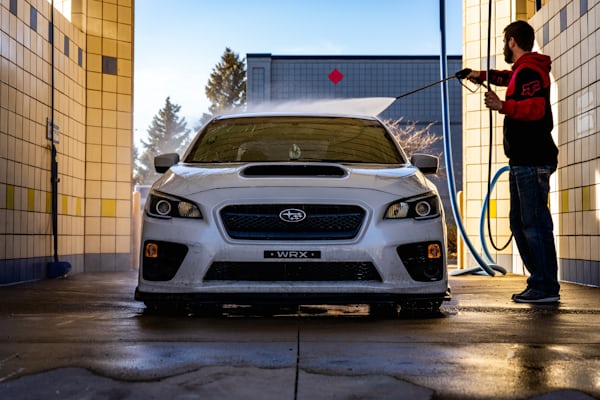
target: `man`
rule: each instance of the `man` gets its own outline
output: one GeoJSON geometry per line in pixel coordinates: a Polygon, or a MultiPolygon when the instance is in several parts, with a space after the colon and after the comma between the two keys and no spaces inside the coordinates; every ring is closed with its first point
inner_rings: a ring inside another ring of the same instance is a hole
{"type": "Polygon", "coordinates": [[[532,51],[534,40],[534,29],[525,21],[515,21],[504,28],[504,54],[506,62],[513,65],[510,71],[490,70],[490,76],[484,71],[472,71],[466,78],[472,81],[481,82],[485,80],[498,86],[507,86],[506,98],[503,102],[492,90],[485,93],[485,106],[504,115],[503,145],[510,167],[510,227],[524,264],[530,274],[525,291],[512,296],[513,301],[521,303],[551,303],[560,301],[557,273],[558,269],[551,215],[548,208],[549,178],[556,169],[558,150],[552,138],[553,120],[550,102],[550,76],[551,61],[549,57],[532,51]]]}

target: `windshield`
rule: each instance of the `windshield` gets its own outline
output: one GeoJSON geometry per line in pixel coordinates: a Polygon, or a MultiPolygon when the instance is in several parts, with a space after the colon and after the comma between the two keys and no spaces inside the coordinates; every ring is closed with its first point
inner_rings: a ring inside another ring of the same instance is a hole
{"type": "Polygon", "coordinates": [[[406,162],[403,155],[398,149],[392,137],[379,121],[345,117],[261,116],[259,117],[244,117],[215,120],[207,125],[193,144],[184,161],[188,163],[269,162],[309,161],[392,164],[401,164],[406,162]]]}

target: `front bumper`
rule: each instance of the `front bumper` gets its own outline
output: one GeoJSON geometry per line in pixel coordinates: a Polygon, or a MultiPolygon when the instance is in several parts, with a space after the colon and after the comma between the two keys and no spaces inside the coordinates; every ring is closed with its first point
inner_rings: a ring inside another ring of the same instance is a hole
{"type": "Polygon", "coordinates": [[[211,304],[215,305],[232,304],[250,304],[254,305],[265,304],[290,305],[304,305],[327,304],[334,305],[357,304],[393,303],[400,304],[407,302],[433,303],[441,301],[448,301],[452,298],[449,289],[442,293],[418,294],[362,293],[358,292],[332,293],[319,292],[307,293],[296,292],[286,293],[274,293],[270,292],[258,293],[168,293],[143,292],[137,288],[135,292],[135,299],[153,304],[211,304]]]}
{"type": "Polygon", "coordinates": [[[363,230],[352,240],[310,241],[267,241],[235,240],[228,238],[216,224],[206,220],[196,221],[175,219],[161,220],[145,216],[142,242],[141,267],[136,299],[147,302],[176,301],[199,303],[255,303],[326,304],[396,302],[411,298],[434,299],[448,298],[448,286],[445,251],[446,245],[442,217],[426,220],[382,220],[375,223],[367,219],[363,230]],[[432,262],[436,265],[432,273],[415,277],[406,263],[409,258],[416,269],[427,269],[430,264],[412,250],[402,257],[399,249],[418,246],[424,243],[438,243],[443,252],[432,262]],[[165,259],[152,263],[144,253],[145,243],[155,243],[167,245],[172,249],[165,259]],[[169,269],[166,278],[150,274],[150,267],[159,270],[169,269]],[[254,273],[257,269],[268,270],[270,274],[254,273]],[[307,258],[289,258],[291,254],[307,258]],[[364,265],[373,269],[364,273],[364,265]],[[356,272],[347,272],[350,265],[356,272]],[[331,270],[341,271],[339,277],[331,270]],[[221,267],[220,272],[215,272],[216,266],[221,267]],[[283,272],[288,275],[278,279],[283,272]]]}

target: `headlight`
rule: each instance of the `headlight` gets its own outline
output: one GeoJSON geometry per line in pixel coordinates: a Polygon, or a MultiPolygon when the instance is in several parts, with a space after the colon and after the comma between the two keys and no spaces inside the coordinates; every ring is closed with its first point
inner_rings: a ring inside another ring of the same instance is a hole
{"type": "Polygon", "coordinates": [[[169,196],[155,192],[151,192],[148,197],[146,211],[151,216],[161,218],[186,218],[201,219],[202,215],[197,205],[191,202],[171,196],[169,196]]]}
{"type": "Polygon", "coordinates": [[[424,219],[436,217],[440,215],[439,200],[437,195],[427,195],[422,197],[400,200],[389,205],[385,214],[384,219],[400,219],[405,218],[424,219]]]}

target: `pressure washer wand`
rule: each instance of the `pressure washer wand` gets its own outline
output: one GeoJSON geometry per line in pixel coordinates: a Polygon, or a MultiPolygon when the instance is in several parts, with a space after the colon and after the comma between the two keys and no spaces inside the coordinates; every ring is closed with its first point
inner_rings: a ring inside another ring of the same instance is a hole
{"type": "Polygon", "coordinates": [[[456,78],[460,80],[465,79],[472,70],[468,68],[465,68],[446,78],[429,84],[425,86],[419,88],[405,93],[400,95],[395,98],[396,100],[413,94],[421,91],[433,86],[437,85],[453,78],[456,78]]]}

